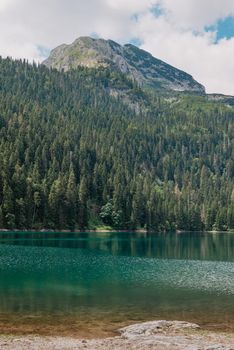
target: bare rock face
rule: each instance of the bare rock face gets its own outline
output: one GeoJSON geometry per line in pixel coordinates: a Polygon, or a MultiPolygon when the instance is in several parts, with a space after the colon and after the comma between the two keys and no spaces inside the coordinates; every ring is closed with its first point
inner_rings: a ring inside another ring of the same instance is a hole
{"type": "Polygon", "coordinates": [[[179,321],[169,321],[162,320],[158,321],[146,322],[144,323],[136,324],[120,329],[121,336],[129,339],[138,337],[147,336],[151,336],[161,334],[170,334],[178,331],[189,330],[197,330],[201,328],[196,324],[187,322],[179,321]]]}
{"type": "Polygon", "coordinates": [[[96,39],[88,37],[80,37],[70,45],[62,45],[52,50],[50,56],[42,63],[48,67],[66,71],[83,66],[91,68],[102,67],[108,67],[116,70],[126,75],[135,81],[141,86],[149,86],[158,89],[177,91],[186,91],[204,94],[205,90],[203,86],[194,80],[192,76],[154,57],[149,53],[133,45],[129,44],[122,46],[112,40],[96,39]]]}

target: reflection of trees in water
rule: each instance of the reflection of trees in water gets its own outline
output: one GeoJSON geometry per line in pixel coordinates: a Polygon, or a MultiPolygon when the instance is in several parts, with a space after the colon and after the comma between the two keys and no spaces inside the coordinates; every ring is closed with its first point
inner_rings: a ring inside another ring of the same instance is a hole
{"type": "Polygon", "coordinates": [[[182,259],[220,260],[229,261],[234,261],[234,234],[228,233],[200,233],[188,232],[176,234],[174,233],[160,233],[156,234],[135,232],[131,233],[92,233],[65,233],[61,234],[55,233],[12,233],[2,232],[0,235],[0,242],[6,244],[48,247],[56,247],[78,249],[86,249],[97,250],[115,255],[120,255],[146,257],[182,259]]]}
{"type": "Polygon", "coordinates": [[[164,260],[134,259],[129,257],[143,257],[224,260],[234,261],[234,234],[220,234],[188,233],[177,234],[121,233],[66,233],[66,239],[61,239],[61,234],[49,233],[0,233],[0,241],[10,246],[1,246],[0,257],[1,261],[0,268],[0,323],[4,313],[38,316],[44,315],[57,315],[56,317],[75,314],[79,317],[87,317],[91,314],[95,317],[101,313],[105,315],[111,313],[114,320],[121,311],[129,319],[133,318],[137,313],[146,318],[154,318],[158,315],[170,315],[167,317],[190,319],[190,312],[196,314],[199,320],[211,317],[219,321],[221,316],[223,321],[234,323],[233,302],[233,294],[227,294],[233,284],[229,285],[229,277],[233,271],[232,264],[219,264],[207,262],[203,264],[195,262],[164,260]],[[207,290],[199,287],[206,282],[206,274],[210,272],[216,264],[220,266],[216,272],[218,290],[212,289],[214,281],[210,279],[207,290]],[[54,247],[59,249],[39,249],[32,247],[54,247]],[[181,278],[184,282],[180,285],[181,278]]]}

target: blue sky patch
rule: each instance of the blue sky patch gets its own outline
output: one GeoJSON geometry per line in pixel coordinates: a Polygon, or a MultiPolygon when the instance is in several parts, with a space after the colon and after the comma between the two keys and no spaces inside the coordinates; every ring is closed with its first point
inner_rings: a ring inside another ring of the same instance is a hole
{"type": "Polygon", "coordinates": [[[206,31],[217,31],[216,39],[217,43],[219,40],[224,38],[229,39],[233,37],[234,37],[234,17],[230,16],[228,17],[220,20],[215,24],[211,26],[207,27],[206,26],[206,31]]]}
{"type": "Polygon", "coordinates": [[[230,39],[230,38],[234,37],[234,17],[226,17],[228,18],[219,21],[217,27],[217,40],[224,38],[230,39]]]}
{"type": "Polygon", "coordinates": [[[138,46],[141,46],[143,42],[138,38],[131,38],[129,41],[130,44],[140,47],[138,46]]]}
{"type": "Polygon", "coordinates": [[[161,6],[159,5],[155,5],[157,6],[153,6],[150,11],[151,11],[152,14],[157,18],[163,15],[164,13],[165,15],[165,13],[161,6]]]}
{"type": "Polygon", "coordinates": [[[40,46],[40,44],[37,48],[39,52],[42,57],[47,58],[49,55],[51,50],[43,46],[40,46]]]}
{"type": "Polygon", "coordinates": [[[89,35],[94,39],[98,39],[101,37],[95,32],[93,32],[89,35]]]}
{"type": "Polygon", "coordinates": [[[139,14],[136,13],[131,16],[131,20],[137,23],[139,18],[139,14]]]}

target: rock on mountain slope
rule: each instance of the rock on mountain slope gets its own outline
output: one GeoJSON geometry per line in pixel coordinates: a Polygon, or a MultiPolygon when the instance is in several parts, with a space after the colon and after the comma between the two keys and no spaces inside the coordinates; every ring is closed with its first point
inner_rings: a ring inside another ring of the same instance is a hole
{"type": "Polygon", "coordinates": [[[192,76],[160,60],[155,58],[149,53],[133,45],[129,44],[122,46],[111,40],[95,39],[88,37],[80,37],[70,45],[64,44],[52,50],[49,58],[42,63],[48,67],[66,71],[81,66],[92,67],[109,67],[120,71],[136,81],[141,86],[148,86],[162,89],[178,91],[187,91],[199,93],[205,93],[204,87],[192,78],[192,76]]]}

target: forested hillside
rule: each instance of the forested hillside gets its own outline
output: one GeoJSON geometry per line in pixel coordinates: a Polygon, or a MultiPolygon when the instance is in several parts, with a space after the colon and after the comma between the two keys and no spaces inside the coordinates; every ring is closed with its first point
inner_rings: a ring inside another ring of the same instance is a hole
{"type": "Polygon", "coordinates": [[[108,225],[116,229],[130,229],[145,228],[155,230],[186,229],[190,230],[213,229],[234,229],[234,109],[219,102],[208,101],[207,96],[179,95],[165,96],[157,92],[141,90],[123,75],[103,68],[92,69],[80,68],[65,73],[11,59],[0,59],[0,228],[37,229],[41,228],[60,229],[75,229],[94,228],[101,225],[108,225]]]}

